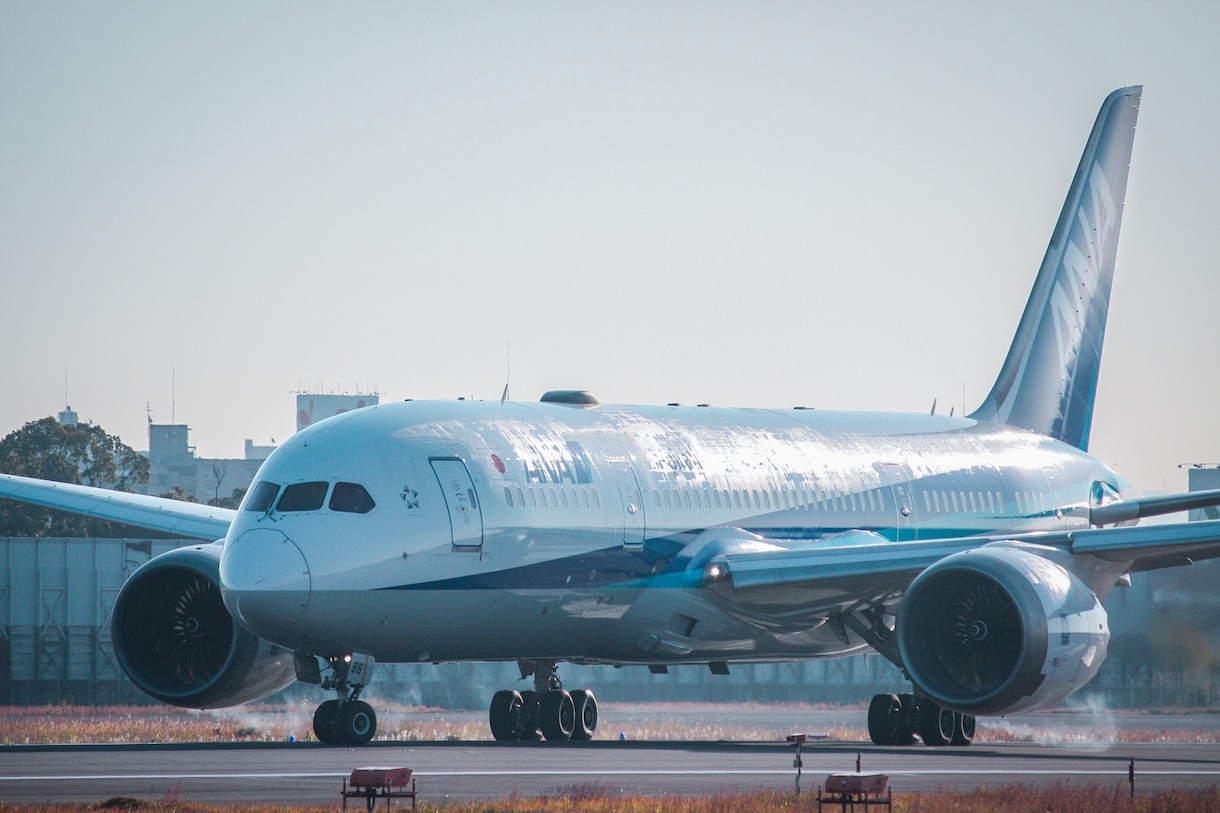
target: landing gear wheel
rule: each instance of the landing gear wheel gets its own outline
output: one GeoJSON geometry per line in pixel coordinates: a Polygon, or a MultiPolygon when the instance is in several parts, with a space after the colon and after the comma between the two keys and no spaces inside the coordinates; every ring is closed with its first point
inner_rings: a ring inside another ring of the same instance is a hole
{"type": "Polygon", "coordinates": [[[898,744],[902,706],[898,696],[893,694],[876,694],[871,700],[868,713],[868,727],[870,739],[874,744],[886,746],[898,744]]]}
{"type": "Polygon", "coordinates": [[[924,698],[919,701],[918,718],[918,732],[925,745],[932,746],[942,746],[947,745],[953,740],[956,731],[960,725],[958,714],[941,706],[930,699],[924,698]]]}
{"type": "Polygon", "coordinates": [[[521,739],[522,729],[522,695],[514,690],[501,690],[494,694],[491,704],[489,718],[490,725],[494,739],[498,741],[515,741],[521,739]]]}
{"type": "Polygon", "coordinates": [[[572,697],[568,692],[561,689],[547,692],[542,698],[539,717],[540,727],[544,737],[549,741],[565,741],[571,739],[575,723],[575,709],[572,697]]]}
{"type": "Polygon", "coordinates": [[[539,731],[539,716],[540,706],[537,693],[533,689],[520,692],[522,698],[521,721],[521,730],[519,738],[524,741],[535,741],[541,739],[541,735],[539,731]]]}
{"type": "Polygon", "coordinates": [[[895,729],[895,745],[905,746],[914,744],[916,740],[917,714],[917,706],[915,695],[911,693],[898,694],[901,710],[898,723],[895,729]]]}
{"type": "Polygon", "coordinates": [[[597,727],[598,718],[597,703],[592,690],[575,690],[570,693],[574,708],[574,725],[571,735],[571,740],[591,740],[597,727]]]}
{"type": "Polygon", "coordinates": [[[365,701],[353,700],[343,705],[339,712],[335,722],[335,731],[341,742],[352,745],[363,745],[370,741],[376,733],[377,724],[375,710],[365,701]]]}
{"type": "Polygon", "coordinates": [[[976,730],[976,719],[974,715],[964,714],[958,714],[958,724],[955,728],[954,734],[951,741],[951,745],[958,746],[969,746],[972,742],[975,736],[976,730]]]}
{"type": "Polygon", "coordinates": [[[341,744],[341,740],[338,736],[336,726],[339,704],[337,699],[330,699],[319,705],[315,712],[313,720],[313,730],[319,742],[329,745],[341,744]]]}

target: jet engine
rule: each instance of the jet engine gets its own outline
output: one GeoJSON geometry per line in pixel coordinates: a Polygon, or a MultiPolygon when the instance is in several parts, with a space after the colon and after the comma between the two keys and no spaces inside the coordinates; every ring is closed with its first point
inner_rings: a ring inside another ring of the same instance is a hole
{"type": "Polygon", "coordinates": [[[1051,558],[1062,554],[1052,549],[1017,543],[997,543],[947,557],[921,573],[907,589],[897,612],[896,630],[899,653],[914,686],[941,705],[966,714],[1001,715],[1047,707],[1081,687],[1095,675],[1104,659],[1109,636],[1106,613],[1096,595],[1076,576],[1051,558]]]}
{"type": "Polygon", "coordinates": [[[124,584],[114,603],[111,626],[113,646],[121,668],[140,689],[160,701],[176,706],[201,709],[231,706],[265,697],[291,684],[295,679],[293,653],[261,639],[245,629],[229,614],[222,600],[219,579],[220,543],[182,548],[162,554],[139,568],[124,584]]]}

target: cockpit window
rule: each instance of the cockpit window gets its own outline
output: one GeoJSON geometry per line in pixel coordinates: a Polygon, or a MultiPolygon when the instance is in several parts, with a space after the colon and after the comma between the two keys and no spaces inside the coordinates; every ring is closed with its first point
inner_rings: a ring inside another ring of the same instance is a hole
{"type": "Polygon", "coordinates": [[[248,492],[243,509],[247,511],[260,512],[265,512],[270,509],[280,488],[279,484],[268,481],[260,481],[248,492]]]}
{"type": "Polygon", "coordinates": [[[337,482],[331,495],[328,507],[333,511],[363,514],[367,513],[375,507],[374,501],[363,486],[355,483],[337,482]]]}
{"type": "Polygon", "coordinates": [[[313,511],[321,509],[329,486],[328,482],[320,481],[293,484],[286,487],[276,506],[276,510],[280,512],[294,512],[313,511]]]}

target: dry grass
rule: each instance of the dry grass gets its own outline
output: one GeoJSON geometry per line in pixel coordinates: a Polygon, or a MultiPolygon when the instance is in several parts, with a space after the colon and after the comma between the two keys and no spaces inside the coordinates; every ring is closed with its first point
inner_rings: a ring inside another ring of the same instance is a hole
{"type": "MultiPolygon", "coordinates": [[[[186,742],[276,742],[312,740],[312,704],[291,705],[253,705],[219,711],[201,712],[162,706],[102,707],[59,705],[39,707],[0,707],[0,744],[149,743],[186,742]]],[[[1123,725],[1115,725],[1116,714],[1084,728],[1057,724],[1056,713],[1028,716],[1019,721],[992,718],[980,723],[977,740],[981,742],[1031,742],[1048,743],[1137,742],[1220,743],[1220,726],[1188,727],[1176,724],[1173,715],[1122,715],[1123,725]]],[[[622,732],[631,741],[782,741],[789,731],[740,722],[749,719],[749,706],[733,706],[733,715],[718,716],[714,704],[610,705],[602,710],[607,720],[619,718],[610,737],[622,732]]],[[[491,736],[483,715],[401,706],[379,707],[379,741],[487,741],[491,736]]],[[[843,724],[823,729],[833,742],[867,742],[866,729],[843,724]]],[[[812,707],[784,706],[795,716],[812,707]]]]}
{"type": "MultiPolygon", "coordinates": [[[[951,810],[973,813],[1217,813],[1220,809],[1220,794],[1215,787],[1191,791],[1173,790],[1139,794],[1129,800],[1126,790],[1099,786],[1061,784],[1040,788],[1011,785],[969,792],[937,792],[900,794],[893,797],[893,813],[944,813],[951,810]]],[[[694,797],[662,798],[612,795],[599,786],[581,785],[548,796],[536,798],[514,797],[489,801],[436,806],[425,801],[420,804],[420,811],[446,813],[736,813],[741,810],[756,813],[798,813],[817,810],[816,796],[809,792],[800,797],[772,792],[694,797]]],[[[206,805],[173,799],[146,801],[122,797],[90,805],[56,805],[16,806],[0,803],[0,811],[55,813],[136,810],[145,813],[309,813],[335,810],[335,806],[311,807],[206,805]]]]}

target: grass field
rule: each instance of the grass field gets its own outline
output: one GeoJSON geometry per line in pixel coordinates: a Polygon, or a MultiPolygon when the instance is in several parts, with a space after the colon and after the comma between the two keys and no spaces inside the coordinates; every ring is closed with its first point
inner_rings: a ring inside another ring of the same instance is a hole
{"type": "MultiPolygon", "coordinates": [[[[1134,799],[1096,785],[1029,788],[1019,785],[1009,785],[966,793],[946,792],[900,794],[893,797],[892,813],[1217,813],[1220,809],[1220,794],[1215,787],[1196,791],[1167,791],[1136,795],[1134,799]]],[[[451,813],[742,813],[794,813],[818,810],[816,796],[810,792],[798,797],[773,792],[691,798],[618,797],[603,794],[595,787],[581,787],[562,794],[536,798],[511,798],[482,802],[443,805],[420,804],[420,811],[451,813]]],[[[204,805],[170,798],[154,801],[118,797],[91,805],[10,806],[0,802],[0,811],[55,813],[134,810],[149,813],[305,813],[337,810],[336,804],[328,807],[238,806],[204,805]]],[[[838,804],[826,808],[837,811],[838,804]]]]}

